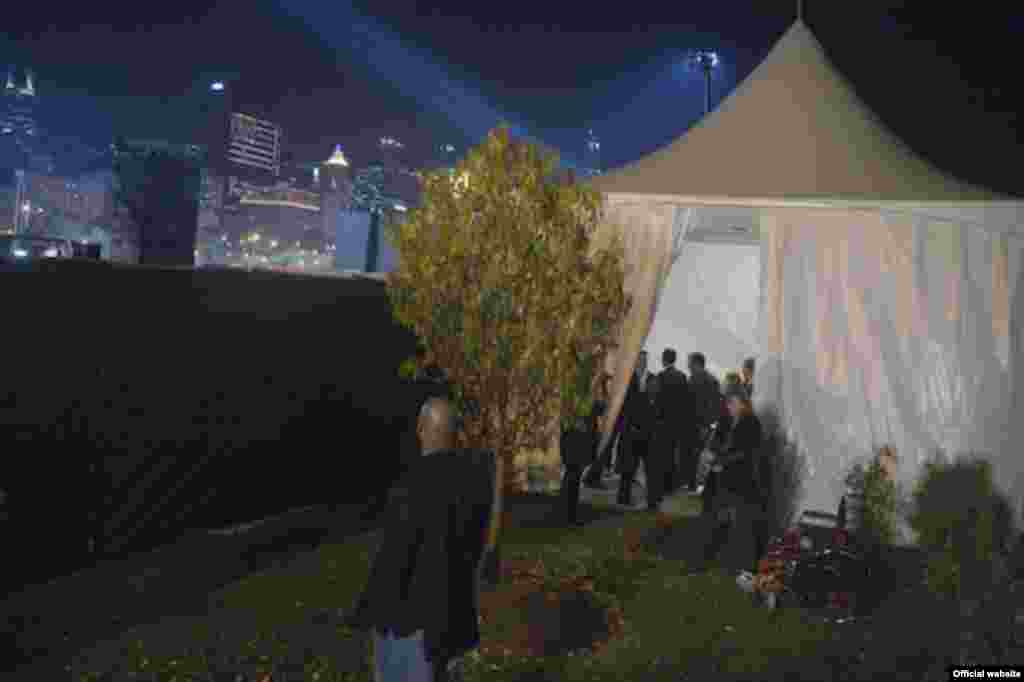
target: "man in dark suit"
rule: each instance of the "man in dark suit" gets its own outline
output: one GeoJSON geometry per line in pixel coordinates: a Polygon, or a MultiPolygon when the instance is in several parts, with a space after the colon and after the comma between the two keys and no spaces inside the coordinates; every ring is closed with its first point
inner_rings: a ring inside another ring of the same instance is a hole
{"type": "Polygon", "coordinates": [[[651,474],[649,453],[654,422],[654,409],[650,398],[646,390],[647,379],[646,362],[646,353],[641,353],[641,358],[630,382],[622,409],[624,428],[619,454],[621,475],[617,499],[618,504],[625,506],[632,506],[632,490],[638,467],[642,462],[649,486],[651,474]]]}
{"type": "Polygon", "coordinates": [[[417,427],[423,453],[393,490],[389,519],[366,586],[348,622],[352,628],[373,631],[376,679],[382,682],[412,681],[443,682],[451,660],[479,645],[478,596],[479,567],[484,552],[493,496],[494,460],[490,453],[460,452],[453,449],[455,422],[451,404],[443,398],[431,398],[424,404],[417,427]]]}
{"type": "Polygon", "coordinates": [[[604,403],[596,400],[590,415],[579,418],[572,424],[562,429],[560,441],[560,453],[565,470],[561,490],[568,523],[573,526],[583,525],[578,521],[578,512],[581,481],[584,469],[594,463],[600,440],[600,434],[597,421],[604,413],[604,403]]]}
{"type": "Polygon", "coordinates": [[[675,349],[668,348],[663,353],[662,360],[664,368],[657,378],[657,392],[655,400],[655,415],[656,419],[654,453],[655,466],[651,467],[658,473],[648,477],[648,508],[653,511],[657,510],[665,494],[673,491],[678,486],[678,459],[680,451],[694,429],[695,415],[695,405],[686,375],[675,367],[677,356],[675,349]]]}
{"type": "Polygon", "coordinates": [[[706,359],[702,353],[693,353],[688,357],[689,383],[695,402],[696,412],[695,430],[692,436],[692,443],[684,443],[681,477],[682,483],[696,491],[699,457],[711,425],[721,417],[724,407],[724,400],[720,384],[717,379],[706,370],[706,359]]]}

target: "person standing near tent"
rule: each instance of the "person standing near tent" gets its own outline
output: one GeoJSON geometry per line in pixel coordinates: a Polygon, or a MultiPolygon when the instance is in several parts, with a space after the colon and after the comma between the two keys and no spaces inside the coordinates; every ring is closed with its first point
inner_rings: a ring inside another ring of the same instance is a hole
{"type": "Polygon", "coordinates": [[[662,354],[663,371],[658,375],[655,402],[655,416],[656,420],[654,450],[647,486],[649,510],[656,511],[665,495],[675,490],[679,483],[679,454],[684,443],[689,444],[695,425],[695,405],[686,375],[675,367],[677,356],[675,349],[668,348],[662,354]]]}
{"type": "Polygon", "coordinates": [[[701,352],[691,353],[688,359],[689,379],[696,406],[696,421],[692,444],[684,448],[682,482],[692,490],[697,490],[697,475],[700,453],[707,438],[710,426],[720,418],[723,408],[723,398],[720,385],[717,379],[706,370],[706,358],[701,352]]]}
{"type": "MultiPolygon", "coordinates": [[[[603,452],[598,453],[595,446],[595,459],[584,477],[583,482],[589,489],[606,490],[603,479],[612,467],[612,454],[618,440],[620,440],[624,422],[623,412],[621,410],[613,428],[611,436],[603,452]]],[[[605,377],[603,395],[609,395],[608,383],[610,379],[605,377]]],[[[605,416],[607,405],[601,400],[601,419],[605,416]]],[[[598,446],[601,441],[598,437],[598,446]]]]}
{"type": "Polygon", "coordinates": [[[646,353],[642,352],[638,365],[631,379],[622,409],[624,428],[619,454],[619,469],[621,476],[618,489],[617,504],[632,507],[632,490],[638,468],[642,462],[649,487],[652,478],[649,455],[654,419],[652,400],[646,390],[649,374],[646,370],[646,353]]]}
{"type": "Polygon", "coordinates": [[[742,384],[747,394],[748,399],[752,400],[754,388],[755,366],[756,362],[754,357],[749,357],[744,362],[741,371],[742,384]]]}
{"type": "Polygon", "coordinates": [[[495,463],[492,453],[458,451],[453,448],[456,422],[450,401],[435,397],[424,403],[418,423],[418,433],[422,447],[421,455],[393,490],[390,517],[383,527],[383,540],[373,562],[368,582],[346,622],[347,626],[373,633],[375,679],[381,682],[444,682],[451,661],[479,645],[479,574],[492,507],[495,463]]]}
{"type": "Polygon", "coordinates": [[[572,526],[583,525],[579,522],[578,514],[581,480],[585,468],[595,462],[597,448],[600,442],[600,433],[597,420],[604,414],[604,404],[600,401],[595,401],[590,415],[576,419],[574,423],[562,429],[560,441],[560,452],[565,472],[562,480],[561,493],[568,523],[572,526]]]}
{"type": "Polygon", "coordinates": [[[718,490],[713,503],[720,523],[729,529],[723,564],[735,570],[752,570],[757,560],[757,535],[764,505],[759,478],[759,458],[763,431],[760,420],[753,412],[752,406],[745,389],[731,389],[726,397],[733,427],[715,459],[713,470],[718,473],[718,490]]]}

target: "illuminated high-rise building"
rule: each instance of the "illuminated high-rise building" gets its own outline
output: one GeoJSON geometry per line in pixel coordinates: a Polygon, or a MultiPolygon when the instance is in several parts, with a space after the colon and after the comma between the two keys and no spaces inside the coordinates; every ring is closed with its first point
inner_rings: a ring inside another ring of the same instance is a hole
{"type": "Polygon", "coordinates": [[[0,97],[0,136],[13,143],[4,145],[3,155],[13,157],[2,159],[5,163],[35,172],[50,173],[54,170],[53,157],[48,152],[40,139],[40,133],[37,120],[38,94],[36,90],[34,73],[27,68],[19,81],[17,69],[10,67],[0,97]]]}
{"type": "Polygon", "coordinates": [[[6,134],[25,139],[32,138],[37,135],[36,113],[37,101],[33,74],[30,70],[25,72],[24,79],[19,85],[17,81],[15,67],[10,67],[7,74],[0,111],[0,134],[6,134]]]}
{"type": "Polygon", "coordinates": [[[350,164],[339,144],[331,155],[321,166],[317,171],[316,176],[322,196],[334,196],[344,203],[350,203],[352,190],[352,176],[350,164]]]}
{"type": "Polygon", "coordinates": [[[240,113],[232,113],[227,153],[227,160],[233,165],[265,172],[276,178],[280,175],[281,161],[282,129],[277,124],[240,113]]]}

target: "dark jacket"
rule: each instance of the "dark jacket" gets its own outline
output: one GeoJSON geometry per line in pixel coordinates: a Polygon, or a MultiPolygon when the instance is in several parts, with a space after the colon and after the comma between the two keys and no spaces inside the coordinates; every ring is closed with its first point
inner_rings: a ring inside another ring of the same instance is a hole
{"type": "Polygon", "coordinates": [[[634,374],[629,384],[623,406],[624,420],[624,433],[634,437],[639,436],[649,438],[655,422],[654,407],[648,394],[640,388],[639,381],[634,374]]]}
{"type": "Polygon", "coordinates": [[[690,379],[690,387],[694,395],[697,420],[697,426],[705,428],[721,416],[724,401],[720,385],[717,379],[705,370],[701,370],[692,373],[690,379]]]}
{"type": "Polygon", "coordinates": [[[620,441],[617,468],[618,473],[634,471],[638,465],[638,459],[645,451],[644,447],[651,442],[655,423],[653,406],[650,395],[640,388],[640,383],[634,373],[629,384],[622,408],[623,422],[622,440],[620,441]]]}
{"type": "Polygon", "coordinates": [[[759,502],[760,495],[758,458],[760,454],[762,435],[762,426],[759,419],[753,415],[746,415],[737,420],[730,432],[722,453],[723,457],[732,459],[732,462],[724,466],[719,478],[719,488],[741,496],[752,502],[759,502]]]}
{"type": "Polygon", "coordinates": [[[654,408],[659,431],[673,432],[682,434],[690,432],[694,427],[696,419],[696,405],[686,375],[674,367],[668,367],[658,375],[657,386],[654,408]]]}
{"type": "Polygon", "coordinates": [[[581,418],[570,428],[562,428],[560,440],[560,453],[563,464],[568,468],[584,468],[592,463],[596,457],[600,441],[600,432],[598,428],[597,413],[581,418]]]}
{"type": "Polygon", "coordinates": [[[494,457],[487,452],[444,451],[425,456],[414,462],[394,490],[390,518],[385,525],[382,543],[375,558],[367,584],[348,622],[352,628],[393,632],[397,637],[405,637],[423,629],[428,658],[432,661],[446,661],[479,645],[477,590],[477,568],[484,551],[493,495],[494,457]]]}

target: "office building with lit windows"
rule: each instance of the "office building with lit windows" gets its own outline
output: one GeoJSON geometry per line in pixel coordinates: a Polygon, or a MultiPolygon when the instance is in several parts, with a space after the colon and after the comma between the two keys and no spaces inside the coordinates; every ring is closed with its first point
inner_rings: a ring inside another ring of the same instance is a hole
{"type": "Polygon", "coordinates": [[[240,113],[232,113],[227,153],[227,159],[230,164],[268,173],[276,178],[280,175],[281,161],[282,129],[277,124],[240,113]]]}

